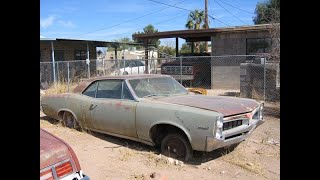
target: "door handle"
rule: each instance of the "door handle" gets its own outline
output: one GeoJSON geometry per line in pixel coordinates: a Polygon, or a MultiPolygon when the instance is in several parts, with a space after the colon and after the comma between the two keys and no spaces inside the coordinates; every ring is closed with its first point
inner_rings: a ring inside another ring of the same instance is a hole
{"type": "Polygon", "coordinates": [[[89,108],[90,112],[91,111],[95,108],[97,107],[97,105],[91,104],[89,108]]]}

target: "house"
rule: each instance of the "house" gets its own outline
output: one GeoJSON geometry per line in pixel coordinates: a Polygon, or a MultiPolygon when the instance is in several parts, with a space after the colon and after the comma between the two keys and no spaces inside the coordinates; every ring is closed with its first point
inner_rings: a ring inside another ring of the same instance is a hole
{"type": "MultiPolygon", "coordinates": [[[[253,55],[270,52],[272,46],[276,39],[273,35],[275,25],[281,26],[279,24],[262,24],[258,25],[214,28],[194,30],[184,30],[168,31],[145,34],[137,34],[133,35],[133,39],[144,42],[145,47],[147,50],[149,40],[152,39],[176,38],[176,55],[179,56],[178,46],[179,48],[179,38],[181,38],[192,44],[191,51],[194,52],[194,42],[211,42],[211,73],[208,73],[206,78],[210,78],[211,88],[230,89],[240,89],[240,71],[241,63],[245,63],[249,59],[253,62],[252,57],[242,55],[253,55]],[[239,56],[232,56],[237,55],[239,56]]],[[[260,57],[258,60],[262,62],[260,57]]]]}
{"type": "MultiPolygon", "coordinates": [[[[134,48],[130,48],[128,49],[123,50],[116,52],[118,53],[117,56],[119,59],[145,59],[145,51],[143,50],[137,50],[134,48]]],[[[148,54],[148,59],[157,59],[158,55],[158,52],[153,50],[150,50],[148,54]]],[[[115,59],[115,53],[112,51],[107,51],[106,54],[105,59],[110,60],[115,59]]]]}

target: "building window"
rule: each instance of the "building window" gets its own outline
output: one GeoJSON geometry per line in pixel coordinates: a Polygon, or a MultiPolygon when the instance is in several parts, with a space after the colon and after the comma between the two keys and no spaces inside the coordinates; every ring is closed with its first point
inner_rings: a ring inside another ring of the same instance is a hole
{"type": "Polygon", "coordinates": [[[251,39],[246,39],[246,54],[248,55],[252,55],[260,53],[269,53],[271,49],[271,38],[249,38],[251,39]]]}
{"type": "Polygon", "coordinates": [[[75,50],[75,60],[86,60],[87,58],[87,52],[84,50],[75,50]]]}

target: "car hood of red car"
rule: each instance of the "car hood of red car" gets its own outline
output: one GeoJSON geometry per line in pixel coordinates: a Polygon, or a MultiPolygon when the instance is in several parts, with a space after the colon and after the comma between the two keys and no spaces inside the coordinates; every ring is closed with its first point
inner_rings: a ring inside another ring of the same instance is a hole
{"type": "Polygon", "coordinates": [[[72,156],[66,144],[59,139],[52,135],[48,133],[44,130],[40,128],[40,170],[47,167],[67,159],[72,159],[72,156]]]}
{"type": "Polygon", "coordinates": [[[171,96],[167,97],[155,98],[152,100],[163,102],[182,105],[199,108],[213,111],[221,113],[225,116],[229,116],[253,111],[260,104],[256,101],[251,99],[241,98],[231,97],[221,96],[217,96],[195,95],[182,95],[180,96],[171,96]]]}

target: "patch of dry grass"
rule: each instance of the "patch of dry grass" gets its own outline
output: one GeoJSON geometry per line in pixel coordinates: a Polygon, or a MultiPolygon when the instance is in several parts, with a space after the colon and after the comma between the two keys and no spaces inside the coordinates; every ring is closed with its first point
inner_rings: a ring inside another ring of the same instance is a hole
{"type": "MultiPolygon", "coordinates": [[[[50,86],[46,91],[45,89],[45,95],[55,94],[59,94],[66,93],[68,92],[68,84],[66,83],[61,82],[54,84],[50,86]]],[[[78,84],[74,83],[70,83],[69,86],[69,93],[70,91],[71,92],[73,88],[78,84]]]]}
{"type": "Polygon", "coordinates": [[[254,159],[250,159],[250,160],[243,155],[248,153],[244,153],[237,149],[229,153],[227,151],[226,154],[221,158],[225,161],[229,163],[240,167],[244,169],[260,175],[264,175],[264,172],[262,167],[260,163],[259,163],[254,159]]]}
{"type": "Polygon", "coordinates": [[[132,150],[127,147],[125,148],[119,149],[119,151],[121,155],[119,159],[122,161],[126,161],[136,155],[136,153],[132,150]]]}

